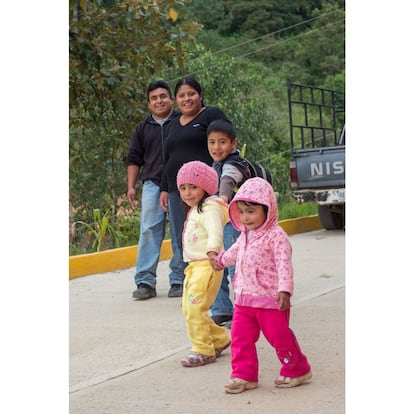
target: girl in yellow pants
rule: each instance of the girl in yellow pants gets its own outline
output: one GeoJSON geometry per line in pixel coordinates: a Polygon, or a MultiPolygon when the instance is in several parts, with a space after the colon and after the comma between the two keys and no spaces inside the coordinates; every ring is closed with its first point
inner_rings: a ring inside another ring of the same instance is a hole
{"type": "Polygon", "coordinates": [[[180,363],[186,367],[196,367],[214,362],[230,344],[230,337],[225,327],[217,326],[208,314],[209,309],[214,302],[222,281],[223,271],[214,271],[209,262],[209,255],[216,255],[223,250],[223,232],[224,226],[228,221],[227,205],[216,194],[218,187],[218,177],[216,171],[203,162],[193,161],[183,165],[177,175],[177,185],[181,198],[188,210],[183,233],[183,255],[184,261],[189,263],[185,271],[184,287],[182,301],[182,308],[189,338],[192,344],[191,353],[180,363]]]}

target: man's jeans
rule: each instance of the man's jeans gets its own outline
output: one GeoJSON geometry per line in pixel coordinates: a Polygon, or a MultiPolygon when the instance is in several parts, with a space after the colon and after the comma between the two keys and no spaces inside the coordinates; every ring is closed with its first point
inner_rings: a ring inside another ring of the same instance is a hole
{"type": "MultiPolygon", "coordinates": [[[[144,283],[152,287],[156,286],[156,273],[159,260],[161,245],[165,236],[166,214],[161,208],[159,202],[160,188],[150,180],[143,182],[142,192],[140,222],[140,233],[138,245],[138,253],[136,267],[135,281],[136,285],[144,283]]],[[[172,271],[176,265],[177,261],[174,256],[169,264],[172,271]]],[[[174,283],[182,283],[182,279],[178,281],[170,276],[170,285],[174,283]]],[[[179,273],[180,269],[176,268],[176,272],[179,273]]]]}
{"type": "MultiPolygon", "coordinates": [[[[224,269],[223,277],[220,289],[217,296],[215,301],[210,309],[212,316],[225,315],[233,315],[233,304],[230,298],[229,281],[228,275],[232,281],[234,274],[235,270],[235,266],[232,265],[224,269]]],[[[229,249],[236,240],[240,234],[232,225],[229,221],[224,227],[223,242],[225,250],[229,249]]]]}

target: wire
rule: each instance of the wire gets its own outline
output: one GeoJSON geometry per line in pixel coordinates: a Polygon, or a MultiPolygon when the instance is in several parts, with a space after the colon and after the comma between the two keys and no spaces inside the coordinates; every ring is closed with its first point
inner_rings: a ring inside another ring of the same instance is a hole
{"type": "Polygon", "coordinates": [[[245,45],[258,40],[266,38],[266,37],[281,33],[284,31],[303,25],[323,17],[339,11],[340,10],[337,10],[330,12],[307,20],[278,30],[250,40],[219,50],[211,53],[213,55],[227,51],[237,47],[245,45]]]}
{"type": "MultiPolygon", "coordinates": [[[[327,25],[320,27],[316,29],[313,29],[304,33],[293,36],[291,38],[279,41],[278,43],[266,46],[247,53],[242,55],[237,56],[236,59],[241,57],[245,57],[250,55],[264,50],[272,47],[277,46],[290,41],[297,38],[307,35],[316,31],[324,29],[329,26],[335,24],[342,21],[344,19],[340,19],[340,20],[333,22],[327,24],[327,25]]],[[[226,63],[228,62],[223,62],[226,63]]]]}
{"type": "MultiPolygon", "coordinates": [[[[234,49],[265,38],[273,35],[278,34],[291,29],[311,22],[338,12],[343,10],[335,10],[315,17],[278,30],[258,37],[256,38],[245,41],[232,46],[221,49],[210,53],[213,56],[225,52],[229,50],[234,49]]],[[[163,70],[161,73],[165,73],[166,72],[175,69],[172,67],[163,70]]],[[[194,59],[193,62],[204,58],[204,55],[194,59]]]]}
{"type": "MultiPolygon", "coordinates": [[[[197,71],[193,71],[190,73],[179,77],[174,79],[166,81],[170,83],[177,81],[183,77],[189,76],[193,74],[203,72],[207,70],[210,70],[221,65],[231,62],[231,61],[257,53],[275,46],[279,46],[280,45],[301,37],[306,36],[315,32],[325,29],[330,26],[338,23],[343,22],[344,19],[340,19],[329,23],[324,26],[314,29],[312,29],[304,33],[296,35],[284,40],[278,41],[276,43],[269,45],[263,47],[247,53],[233,57],[225,62],[222,62],[216,65],[210,66],[211,67],[201,69],[197,71]]],[[[198,58],[199,59],[205,56],[198,58]]]]}

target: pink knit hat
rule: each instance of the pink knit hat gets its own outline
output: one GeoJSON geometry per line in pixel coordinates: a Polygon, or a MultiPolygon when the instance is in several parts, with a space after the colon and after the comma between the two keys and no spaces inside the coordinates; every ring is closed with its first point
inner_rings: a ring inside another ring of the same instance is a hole
{"type": "Polygon", "coordinates": [[[215,194],[218,190],[218,175],[216,171],[211,167],[204,163],[200,161],[192,161],[184,164],[179,170],[177,176],[177,187],[183,184],[192,184],[202,188],[210,195],[215,194]]]}

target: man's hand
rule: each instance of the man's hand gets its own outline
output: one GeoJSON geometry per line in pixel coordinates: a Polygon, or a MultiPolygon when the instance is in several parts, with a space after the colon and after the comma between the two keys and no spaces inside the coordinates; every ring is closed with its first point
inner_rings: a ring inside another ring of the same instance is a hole
{"type": "Polygon", "coordinates": [[[136,192],[135,188],[129,188],[127,194],[128,203],[129,203],[131,207],[135,208],[136,206],[136,192]]]}
{"type": "Polygon", "coordinates": [[[128,165],[127,170],[127,186],[128,190],[127,195],[127,200],[131,207],[135,208],[137,203],[136,200],[136,193],[135,186],[139,175],[140,167],[136,165],[128,165]]]}

